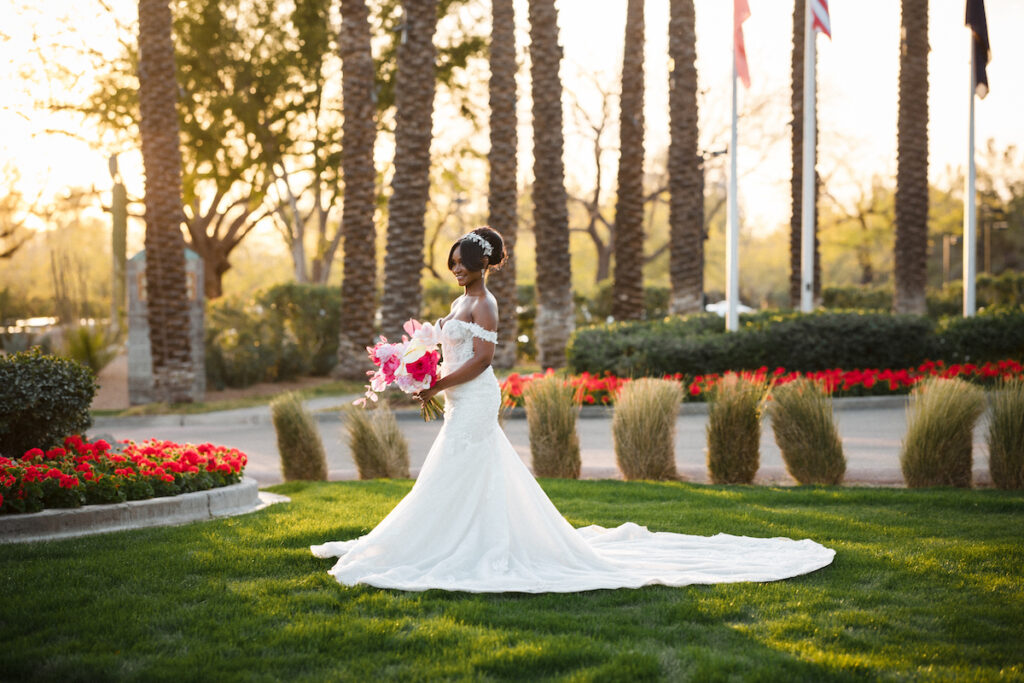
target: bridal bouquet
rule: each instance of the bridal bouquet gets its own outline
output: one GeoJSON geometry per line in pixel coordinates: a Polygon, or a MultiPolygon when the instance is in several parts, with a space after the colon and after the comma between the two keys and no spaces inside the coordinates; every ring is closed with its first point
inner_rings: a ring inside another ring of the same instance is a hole
{"type": "MultiPolygon", "coordinates": [[[[359,405],[365,405],[367,399],[377,401],[380,393],[393,383],[407,395],[430,388],[438,381],[440,327],[410,319],[403,328],[409,336],[403,335],[401,342],[390,343],[383,335],[375,346],[367,348],[371,361],[378,367],[377,371],[367,371],[370,380],[365,396],[354,402],[359,405]]],[[[443,414],[443,409],[434,397],[422,404],[421,414],[424,420],[430,420],[443,414]]]]}

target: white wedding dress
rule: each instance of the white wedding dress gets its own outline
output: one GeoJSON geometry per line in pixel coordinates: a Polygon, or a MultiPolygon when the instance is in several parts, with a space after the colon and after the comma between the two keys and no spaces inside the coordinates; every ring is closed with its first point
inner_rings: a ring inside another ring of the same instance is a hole
{"type": "MultiPolygon", "coordinates": [[[[373,531],[359,538],[310,546],[314,556],[340,558],[329,572],[343,585],[367,584],[375,587],[417,591],[429,589],[475,592],[570,592],[661,584],[673,586],[746,581],[773,581],[811,572],[832,563],[834,551],[809,540],[740,537],[723,534],[708,537],[651,531],[631,522],[610,530],[596,525],[574,529],[555,508],[513,448],[497,421],[501,389],[490,367],[475,379],[445,391],[445,422],[431,448],[412,490],[373,531]]],[[[472,356],[474,335],[495,343],[496,334],[472,323],[451,319],[442,328],[443,373],[452,371],[472,356]]]]}

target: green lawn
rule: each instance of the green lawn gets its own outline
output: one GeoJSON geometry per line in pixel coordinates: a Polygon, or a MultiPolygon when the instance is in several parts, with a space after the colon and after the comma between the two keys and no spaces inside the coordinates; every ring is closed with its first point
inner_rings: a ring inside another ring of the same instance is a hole
{"type": "Polygon", "coordinates": [[[544,480],[542,485],[573,524],[615,525],[630,519],[656,530],[812,538],[838,550],[835,564],[813,574],[782,582],[592,592],[564,595],[409,593],[338,585],[325,573],[333,561],[316,559],[308,551],[309,544],[361,535],[379,521],[412,485],[405,481],[281,485],[271,490],[291,496],[293,502],[241,517],[187,526],[110,534],[83,539],[0,547],[0,680],[257,680],[478,679],[827,681],[832,680],[1024,680],[1024,494],[1018,492],[902,489],[718,487],[671,483],[575,482],[544,480]]]}

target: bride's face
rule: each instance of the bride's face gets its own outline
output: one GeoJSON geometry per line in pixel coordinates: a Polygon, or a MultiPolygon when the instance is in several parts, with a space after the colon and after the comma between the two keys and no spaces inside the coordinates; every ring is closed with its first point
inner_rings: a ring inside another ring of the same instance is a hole
{"type": "Polygon", "coordinates": [[[451,271],[455,277],[457,282],[460,287],[466,287],[483,277],[483,269],[474,271],[467,268],[462,260],[461,253],[461,247],[457,246],[452,254],[452,258],[451,271]]]}

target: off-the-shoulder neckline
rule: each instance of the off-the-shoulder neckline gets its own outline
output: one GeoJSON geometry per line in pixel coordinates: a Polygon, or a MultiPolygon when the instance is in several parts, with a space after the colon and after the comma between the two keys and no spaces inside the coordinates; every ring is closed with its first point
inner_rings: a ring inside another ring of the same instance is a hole
{"type": "Polygon", "coordinates": [[[449,324],[453,322],[458,322],[476,329],[486,335],[496,337],[496,331],[488,330],[475,322],[462,320],[457,318],[452,318],[442,323],[442,329],[449,324]]]}

